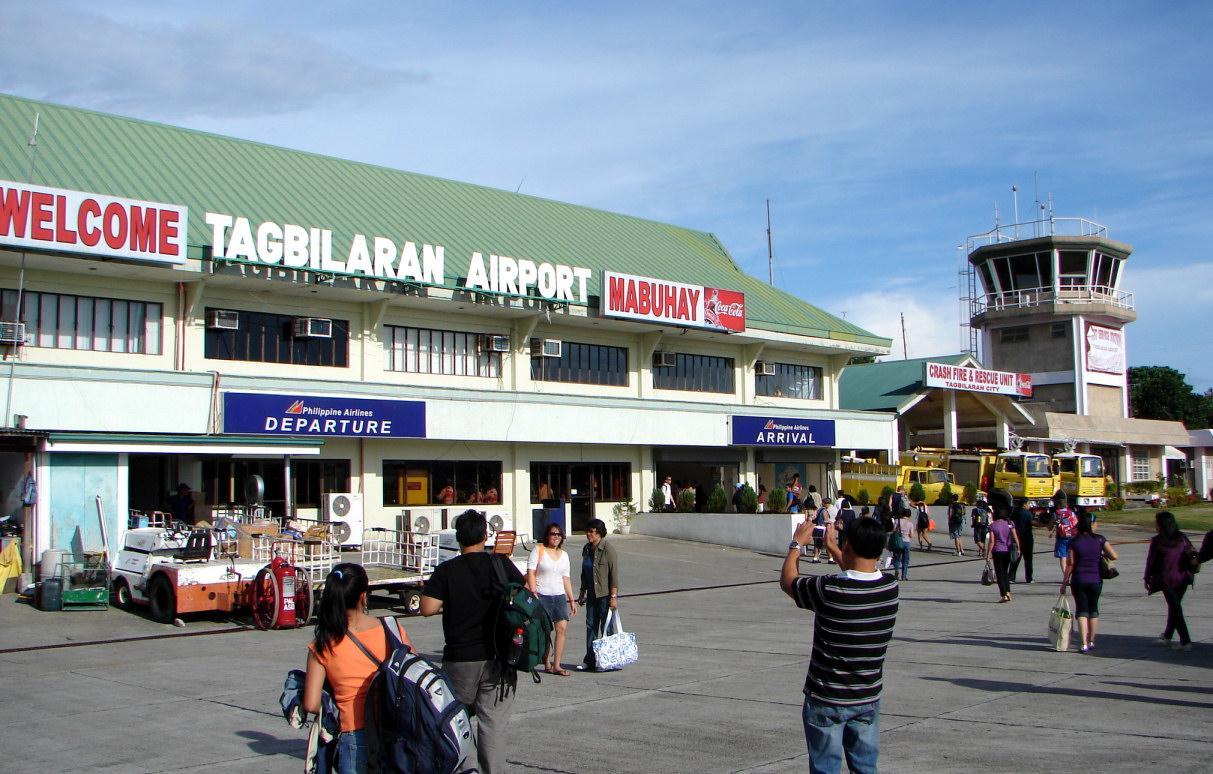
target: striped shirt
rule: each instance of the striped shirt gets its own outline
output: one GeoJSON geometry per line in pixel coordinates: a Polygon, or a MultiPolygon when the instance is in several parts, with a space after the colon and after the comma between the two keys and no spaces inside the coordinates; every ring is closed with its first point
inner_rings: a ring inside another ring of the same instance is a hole
{"type": "Polygon", "coordinates": [[[812,700],[832,705],[859,705],[879,700],[882,686],[883,664],[888,644],[892,637],[898,606],[899,587],[893,575],[847,571],[836,575],[799,577],[794,584],[794,600],[799,608],[815,611],[813,648],[804,691],[812,700]]]}

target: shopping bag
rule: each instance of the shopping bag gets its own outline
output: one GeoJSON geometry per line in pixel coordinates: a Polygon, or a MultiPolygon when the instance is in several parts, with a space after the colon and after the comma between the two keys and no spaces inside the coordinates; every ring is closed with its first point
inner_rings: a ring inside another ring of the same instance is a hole
{"type": "Polygon", "coordinates": [[[1073,617],[1069,598],[1062,592],[1057,599],[1051,611],[1048,629],[1049,642],[1057,652],[1068,651],[1073,617]]]}
{"type": "Polygon", "coordinates": [[[608,614],[603,631],[603,636],[591,642],[598,671],[619,669],[638,660],[638,651],[635,634],[623,631],[620,617],[617,611],[611,610],[608,614]]]}
{"type": "Polygon", "coordinates": [[[981,584],[985,586],[992,585],[995,581],[995,573],[989,561],[987,560],[981,576],[981,584]]]}

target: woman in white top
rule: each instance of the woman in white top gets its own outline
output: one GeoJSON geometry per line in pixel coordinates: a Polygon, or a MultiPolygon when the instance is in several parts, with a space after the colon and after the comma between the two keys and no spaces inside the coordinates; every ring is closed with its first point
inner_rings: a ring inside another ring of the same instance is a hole
{"type": "Polygon", "coordinates": [[[554,647],[549,648],[545,666],[548,673],[568,677],[571,673],[563,667],[561,661],[565,643],[567,623],[571,615],[576,615],[576,604],[570,581],[570,564],[568,555],[562,548],[565,537],[562,526],[552,523],[546,528],[543,541],[530,554],[527,566],[527,588],[538,596],[540,603],[552,619],[554,631],[554,647]]]}

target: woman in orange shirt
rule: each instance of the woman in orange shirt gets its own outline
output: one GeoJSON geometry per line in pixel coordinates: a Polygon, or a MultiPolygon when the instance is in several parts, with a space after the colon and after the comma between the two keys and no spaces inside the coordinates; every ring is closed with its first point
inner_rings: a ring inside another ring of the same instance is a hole
{"type": "MultiPolygon", "coordinates": [[[[314,642],[309,647],[303,702],[305,712],[318,714],[321,709],[321,695],[326,679],[331,687],[339,713],[340,729],[335,770],[337,774],[362,774],[367,771],[369,751],[365,734],[367,692],[378,667],[355,644],[353,637],[379,659],[384,660],[390,655],[386,630],[380,620],[367,612],[368,578],[362,566],[350,563],[341,563],[327,576],[318,608],[314,642]]],[[[407,633],[397,624],[399,640],[412,647],[407,633]]]]}

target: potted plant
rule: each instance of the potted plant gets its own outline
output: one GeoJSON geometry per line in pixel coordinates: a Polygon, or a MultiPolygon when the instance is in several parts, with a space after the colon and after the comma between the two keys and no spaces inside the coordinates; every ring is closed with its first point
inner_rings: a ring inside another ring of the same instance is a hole
{"type": "Polygon", "coordinates": [[[631,522],[637,512],[635,504],[630,500],[625,500],[615,504],[612,509],[617,526],[617,533],[625,535],[631,533],[631,522]]]}

